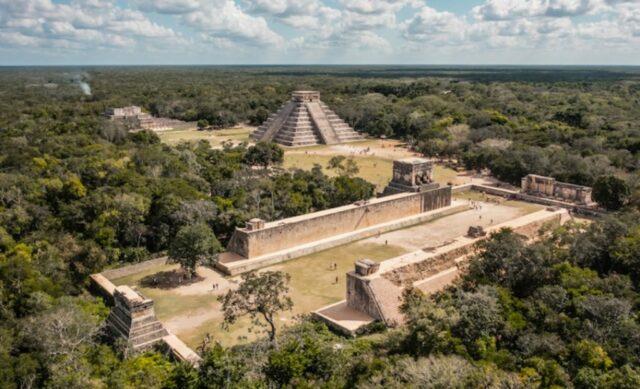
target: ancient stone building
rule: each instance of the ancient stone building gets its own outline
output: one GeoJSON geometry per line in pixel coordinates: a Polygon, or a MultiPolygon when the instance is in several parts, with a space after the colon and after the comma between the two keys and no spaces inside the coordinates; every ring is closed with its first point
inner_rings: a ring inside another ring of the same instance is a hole
{"type": "Polygon", "coordinates": [[[147,113],[142,112],[141,108],[137,106],[126,106],[128,107],[112,108],[108,108],[105,112],[105,116],[111,120],[118,121],[128,124],[131,129],[142,129],[156,131],[162,131],[166,130],[187,128],[195,126],[194,123],[184,122],[179,120],[159,117],[155,117],[147,113]]]}
{"type": "Polygon", "coordinates": [[[589,205],[593,203],[591,196],[592,192],[592,188],[568,183],[557,182],[554,178],[530,174],[521,179],[521,192],[528,194],[557,199],[581,205],[589,205]]]}
{"type": "Polygon", "coordinates": [[[113,294],[114,306],[107,320],[107,328],[115,337],[124,339],[127,343],[129,352],[136,352],[145,350],[162,341],[165,336],[169,335],[168,331],[161,324],[156,317],[154,311],[153,300],[146,298],[139,293],[128,286],[117,286],[113,294]]]}
{"type": "Polygon", "coordinates": [[[433,182],[433,162],[429,160],[421,158],[405,158],[407,159],[395,160],[393,163],[393,176],[391,181],[385,189],[383,194],[388,195],[406,192],[419,192],[430,189],[439,188],[438,184],[433,182]]]}
{"type": "Polygon", "coordinates": [[[341,119],[320,100],[320,93],[315,91],[297,91],[292,93],[292,98],[266,120],[251,136],[255,140],[271,141],[288,146],[299,146],[321,144],[335,144],[363,139],[361,135],[355,131],[341,119]]]}
{"type": "Polygon", "coordinates": [[[129,118],[136,118],[143,114],[141,108],[137,106],[126,106],[128,107],[112,108],[107,108],[105,114],[109,119],[114,120],[129,118]]]}

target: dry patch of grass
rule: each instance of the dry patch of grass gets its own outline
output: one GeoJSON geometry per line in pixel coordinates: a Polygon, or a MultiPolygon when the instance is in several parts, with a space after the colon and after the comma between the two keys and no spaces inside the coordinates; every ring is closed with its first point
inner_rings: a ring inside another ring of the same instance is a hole
{"type": "MultiPolygon", "coordinates": [[[[392,172],[392,161],[390,160],[377,157],[365,156],[358,156],[354,158],[357,163],[360,170],[358,176],[376,185],[377,190],[381,191],[391,178],[392,172]]],[[[330,176],[336,176],[335,172],[326,168],[329,160],[332,158],[332,155],[320,154],[313,154],[285,153],[283,168],[297,168],[305,170],[310,170],[316,164],[320,165],[323,169],[324,173],[330,176]]]]}
{"type": "Polygon", "coordinates": [[[175,130],[161,132],[157,132],[162,142],[173,145],[183,142],[197,142],[201,140],[207,140],[213,147],[217,147],[221,146],[223,142],[229,140],[235,143],[239,143],[243,141],[249,141],[249,136],[254,129],[250,127],[240,127],[238,128],[232,128],[217,130],[212,130],[200,131],[194,128],[193,129],[175,130]]]}
{"type": "MultiPolygon", "coordinates": [[[[367,258],[380,261],[403,254],[406,250],[398,246],[356,242],[347,245],[327,250],[270,267],[263,270],[283,271],[291,275],[290,295],[294,303],[293,311],[282,313],[278,319],[280,325],[291,324],[295,316],[308,313],[323,306],[346,298],[346,290],[345,273],[352,270],[356,259],[367,258]],[[337,270],[329,269],[333,263],[337,264],[337,270]]],[[[221,328],[222,320],[221,305],[214,294],[210,293],[191,295],[182,295],[168,289],[150,288],[141,286],[140,281],[149,274],[175,269],[178,265],[162,265],[133,275],[111,280],[117,285],[133,285],[146,296],[154,300],[156,315],[161,322],[166,323],[172,320],[185,320],[202,315],[210,315],[201,324],[184,331],[175,331],[177,335],[187,344],[194,349],[199,346],[206,333],[210,333],[214,338],[227,346],[253,340],[260,334],[249,332],[250,324],[249,318],[243,318],[226,331],[221,328]]],[[[231,280],[238,282],[241,277],[232,277],[231,280]]]]}
{"type": "Polygon", "coordinates": [[[523,214],[527,214],[539,211],[545,208],[544,206],[538,204],[530,203],[522,201],[506,200],[502,197],[489,195],[480,192],[474,191],[467,191],[454,194],[453,197],[455,199],[465,200],[480,201],[499,201],[501,205],[516,208],[523,211],[523,214]]]}
{"type": "MultiPolygon", "coordinates": [[[[381,157],[373,156],[357,156],[353,156],[360,170],[357,176],[362,178],[376,185],[377,191],[382,191],[392,178],[393,160],[381,157]]],[[[329,176],[335,176],[336,172],[327,168],[328,162],[334,155],[343,155],[339,153],[331,154],[309,152],[308,154],[296,152],[285,152],[283,168],[297,168],[305,170],[310,170],[316,163],[323,168],[323,172],[329,176]]],[[[459,184],[465,183],[464,179],[458,177],[455,170],[437,164],[434,168],[434,180],[444,186],[448,183],[459,184]]],[[[318,147],[327,147],[325,146],[315,146],[318,147]]]]}
{"type": "MultiPolygon", "coordinates": [[[[351,244],[327,250],[263,269],[263,270],[280,271],[290,274],[291,278],[290,287],[290,295],[294,304],[292,311],[282,313],[277,320],[280,326],[293,323],[295,316],[308,313],[323,306],[342,300],[346,298],[346,288],[345,273],[354,269],[355,259],[366,258],[381,261],[403,254],[406,250],[398,246],[356,242],[351,244]],[[334,263],[338,265],[336,270],[331,270],[330,266],[334,263]]],[[[178,334],[190,347],[197,347],[206,333],[210,333],[215,339],[227,346],[247,342],[255,339],[259,334],[249,332],[250,323],[247,317],[232,326],[226,331],[221,329],[222,317],[205,322],[195,329],[178,334]]],[[[218,302],[214,309],[221,309],[218,302]]]]}

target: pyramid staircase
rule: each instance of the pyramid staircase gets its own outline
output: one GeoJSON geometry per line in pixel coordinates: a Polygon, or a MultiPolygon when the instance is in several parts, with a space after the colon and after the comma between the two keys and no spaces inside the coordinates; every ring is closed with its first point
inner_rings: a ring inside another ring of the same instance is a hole
{"type": "Polygon", "coordinates": [[[257,141],[271,141],[288,146],[304,146],[322,144],[335,144],[363,139],[362,135],[355,131],[324,103],[320,101],[318,92],[308,91],[297,91],[292,94],[292,99],[286,103],[275,113],[270,116],[250,137],[257,141]]]}
{"type": "Polygon", "coordinates": [[[163,338],[169,334],[168,332],[158,320],[155,315],[153,305],[153,300],[146,298],[128,286],[117,286],[114,292],[114,301],[115,305],[108,317],[107,322],[107,327],[114,336],[124,338],[127,342],[129,351],[137,352],[146,350],[152,347],[157,343],[162,342],[163,338]]]}

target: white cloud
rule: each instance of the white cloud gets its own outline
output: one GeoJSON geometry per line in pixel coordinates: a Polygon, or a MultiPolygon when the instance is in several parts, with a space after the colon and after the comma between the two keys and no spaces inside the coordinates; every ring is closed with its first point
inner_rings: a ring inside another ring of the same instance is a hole
{"type": "Polygon", "coordinates": [[[215,2],[208,7],[203,7],[193,12],[188,13],[181,16],[182,22],[187,25],[205,33],[214,38],[222,38],[236,40],[248,44],[264,45],[264,44],[277,46],[282,45],[284,41],[281,36],[271,30],[265,19],[261,17],[252,16],[242,11],[233,0],[221,0],[215,2]]]}
{"type": "Polygon", "coordinates": [[[20,1],[0,0],[0,8],[2,12],[0,19],[0,45],[18,46],[36,46],[46,48],[54,47],[80,50],[90,48],[134,47],[139,39],[150,38],[177,39],[177,35],[172,29],[153,22],[140,12],[115,6],[113,2],[92,0],[75,1],[69,4],[60,4],[47,0],[24,0],[20,1]]]}
{"type": "Polygon", "coordinates": [[[426,40],[430,41],[441,40],[450,40],[450,43],[458,42],[464,38],[468,27],[465,20],[449,12],[441,12],[427,6],[424,6],[409,19],[400,26],[401,31],[403,31],[404,37],[409,40],[426,40]]]}

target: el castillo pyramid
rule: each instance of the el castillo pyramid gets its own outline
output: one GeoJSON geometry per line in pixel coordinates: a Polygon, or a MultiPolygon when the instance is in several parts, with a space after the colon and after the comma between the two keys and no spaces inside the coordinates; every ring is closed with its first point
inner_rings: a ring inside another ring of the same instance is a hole
{"type": "Polygon", "coordinates": [[[320,100],[320,93],[316,91],[294,91],[290,101],[286,102],[277,112],[273,114],[257,129],[252,133],[251,138],[258,140],[271,141],[288,146],[300,146],[322,144],[335,144],[363,139],[362,136],[341,119],[320,100]]]}

